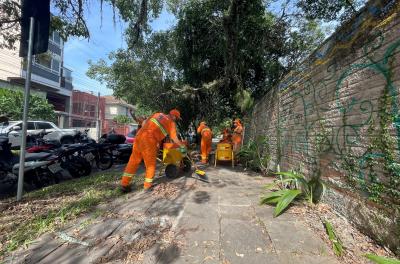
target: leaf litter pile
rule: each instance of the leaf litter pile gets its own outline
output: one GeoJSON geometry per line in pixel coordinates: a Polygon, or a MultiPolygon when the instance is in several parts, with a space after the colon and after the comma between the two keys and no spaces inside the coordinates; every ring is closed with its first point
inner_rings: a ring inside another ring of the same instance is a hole
{"type": "Polygon", "coordinates": [[[107,253],[107,254],[97,259],[94,263],[112,263],[116,262],[131,263],[140,263],[145,259],[147,259],[146,254],[152,254],[151,248],[155,250],[154,254],[158,258],[162,257],[165,251],[171,248],[181,248],[183,244],[176,240],[171,221],[166,215],[161,217],[154,217],[143,219],[131,219],[123,224],[121,226],[114,234],[103,241],[99,241],[95,247],[99,248],[103,248],[108,245],[112,245],[111,249],[107,253]]]}
{"type": "Polygon", "coordinates": [[[155,197],[167,199],[172,200],[178,197],[179,193],[179,189],[176,184],[170,183],[161,183],[157,185],[156,185],[153,190],[152,193],[155,197]]]}
{"type": "Polygon", "coordinates": [[[378,245],[369,237],[363,234],[346,219],[337,213],[328,205],[323,203],[321,203],[312,206],[303,204],[297,204],[289,208],[288,212],[304,218],[310,229],[321,237],[328,245],[332,245],[332,241],[330,240],[324,223],[328,222],[333,227],[336,234],[343,246],[343,251],[342,256],[338,256],[340,263],[353,264],[367,264],[371,263],[367,258],[363,257],[364,254],[371,253],[381,256],[392,258],[394,257],[393,253],[390,250],[378,245]]]}

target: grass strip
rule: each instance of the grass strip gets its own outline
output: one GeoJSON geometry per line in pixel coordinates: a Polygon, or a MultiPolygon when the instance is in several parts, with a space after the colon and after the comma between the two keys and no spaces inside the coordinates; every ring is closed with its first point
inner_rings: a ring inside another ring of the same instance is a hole
{"type": "MultiPolygon", "coordinates": [[[[68,196],[68,202],[63,203],[56,209],[51,209],[26,221],[21,223],[6,235],[6,241],[1,241],[5,244],[0,253],[2,257],[6,252],[10,252],[22,246],[26,246],[41,235],[47,232],[51,232],[63,226],[69,221],[75,219],[80,215],[89,211],[99,204],[106,201],[124,195],[119,189],[119,181],[121,173],[100,173],[87,177],[77,179],[46,187],[42,189],[26,194],[22,202],[28,202],[43,199],[48,199],[53,197],[68,196]]],[[[136,186],[140,186],[143,181],[143,177],[135,177],[136,186]]]]}

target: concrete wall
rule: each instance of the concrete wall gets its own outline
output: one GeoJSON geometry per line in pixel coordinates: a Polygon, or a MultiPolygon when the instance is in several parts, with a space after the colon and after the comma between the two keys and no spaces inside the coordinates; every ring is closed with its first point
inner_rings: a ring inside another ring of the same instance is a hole
{"type": "Polygon", "coordinates": [[[19,77],[21,76],[22,68],[22,61],[18,53],[18,49],[14,50],[2,49],[0,49],[0,80],[2,80],[7,81],[9,77],[19,77]]]}
{"type": "Polygon", "coordinates": [[[262,135],[269,136],[272,159],[270,169],[276,169],[276,164],[280,165],[281,170],[299,170],[309,177],[320,175],[330,189],[324,199],[354,223],[364,232],[400,254],[400,103],[399,99],[400,75],[400,2],[395,0],[371,0],[358,16],[340,29],[295,70],[285,77],[278,86],[271,89],[256,105],[247,125],[246,134],[247,140],[262,135]]]}

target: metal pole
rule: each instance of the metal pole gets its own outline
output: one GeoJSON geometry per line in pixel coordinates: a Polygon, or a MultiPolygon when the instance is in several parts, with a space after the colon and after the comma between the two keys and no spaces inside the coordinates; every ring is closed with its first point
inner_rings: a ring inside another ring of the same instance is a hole
{"type": "Polygon", "coordinates": [[[97,111],[96,128],[97,140],[99,140],[101,135],[100,126],[100,92],[98,92],[97,103],[97,111]]]}
{"type": "Polygon", "coordinates": [[[27,66],[25,86],[24,100],[23,117],[23,122],[21,140],[19,167],[18,183],[17,196],[17,201],[21,201],[23,190],[25,159],[26,140],[27,132],[27,127],[28,111],[29,105],[30,85],[31,77],[32,55],[33,42],[34,32],[34,26],[35,22],[34,17],[30,17],[29,40],[28,51],[27,62],[27,66]]]}

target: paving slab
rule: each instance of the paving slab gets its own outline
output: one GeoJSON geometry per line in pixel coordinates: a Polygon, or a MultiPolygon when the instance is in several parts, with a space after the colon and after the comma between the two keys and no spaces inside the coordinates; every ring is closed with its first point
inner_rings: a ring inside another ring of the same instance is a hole
{"type": "Polygon", "coordinates": [[[12,254],[10,258],[6,259],[5,262],[12,263],[37,263],[63,245],[63,243],[59,241],[55,238],[53,234],[47,234],[32,243],[28,251],[16,252],[12,254]]]}
{"type": "Polygon", "coordinates": [[[271,250],[271,243],[266,235],[262,231],[261,227],[255,224],[256,222],[235,219],[223,218],[221,221],[221,246],[223,251],[223,255],[232,259],[238,258],[239,259],[247,260],[247,263],[257,263],[255,258],[260,259],[260,257],[266,257],[266,255],[271,255],[275,254],[271,250]]]}
{"type": "MultiPolygon", "coordinates": [[[[299,264],[338,263],[337,259],[331,255],[331,249],[319,236],[313,233],[299,216],[286,212],[277,218],[273,217],[273,206],[259,205],[260,196],[264,192],[263,185],[272,181],[272,178],[259,177],[252,173],[242,172],[240,168],[218,167],[205,168],[207,177],[200,181],[197,176],[180,178],[172,181],[164,178],[157,178],[157,184],[174,183],[180,191],[176,197],[164,198],[142,192],[130,193],[107,204],[100,205],[98,209],[105,213],[83,228],[78,228],[82,220],[70,225],[64,232],[80,241],[86,242],[90,245],[66,242],[52,233],[44,236],[26,250],[21,250],[7,258],[7,263],[11,263],[11,257],[18,263],[125,263],[130,247],[141,243],[141,239],[149,239],[149,244],[143,244],[143,249],[138,251],[137,259],[130,263],[155,264],[211,263],[215,264],[290,263],[299,264]]],[[[90,215],[82,219],[90,219],[90,215]]]]}

